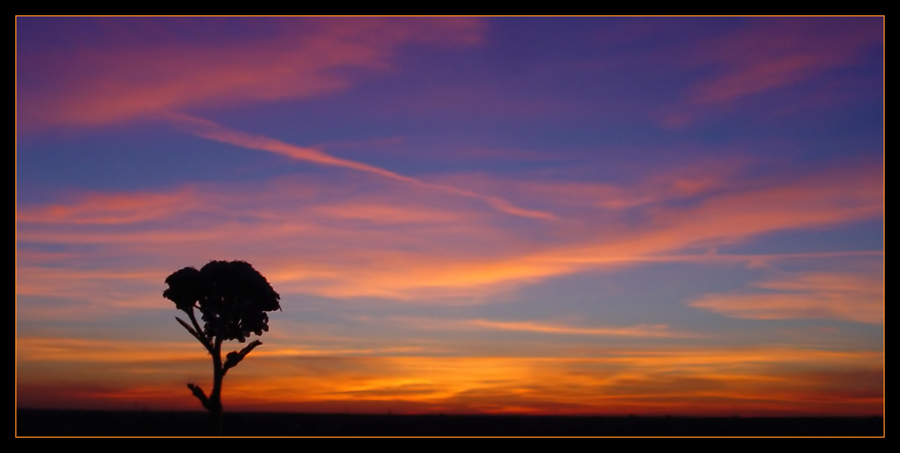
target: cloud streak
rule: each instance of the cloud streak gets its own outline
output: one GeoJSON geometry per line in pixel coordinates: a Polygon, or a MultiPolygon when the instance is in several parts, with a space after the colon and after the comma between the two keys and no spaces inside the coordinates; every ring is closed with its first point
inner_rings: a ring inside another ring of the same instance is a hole
{"type": "Polygon", "coordinates": [[[553,213],[521,208],[500,197],[484,195],[446,185],[428,183],[416,178],[401,175],[391,171],[352,160],[338,158],[316,149],[301,147],[263,136],[249,134],[229,129],[210,121],[184,115],[172,114],[170,118],[190,132],[200,137],[245,148],[272,152],[296,160],[311,162],[322,165],[338,167],[364,172],[427,189],[437,190],[458,195],[480,199],[497,210],[511,215],[549,220],[557,219],[553,213]]]}
{"type": "Polygon", "coordinates": [[[559,323],[531,321],[508,321],[481,319],[453,320],[432,318],[395,318],[391,320],[412,328],[430,330],[475,330],[538,333],[554,335],[568,335],[655,338],[681,338],[698,337],[693,333],[673,331],[668,325],[662,324],[646,324],[620,327],[582,327],[559,323]]]}
{"type": "Polygon", "coordinates": [[[865,49],[878,47],[882,43],[877,28],[880,18],[860,18],[856,26],[847,26],[852,22],[837,20],[807,20],[791,21],[790,27],[785,27],[783,21],[773,20],[756,23],[736,33],[720,38],[708,48],[709,52],[699,59],[719,66],[718,76],[698,83],[692,88],[691,101],[701,104],[725,103],[763,92],[797,84],[802,81],[818,76],[825,71],[859,64],[865,49]]]}
{"type": "MultiPolygon", "coordinates": [[[[818,107],[841,98],[835,94],[847,89],[854,89],[852,79],[843,80],[849,87],[841,87],[821,82],[831,72],[856,69],[866,64],[866,56],[883,45],[883,19],[876,17],[851,18],[769,18],[761,20],[749,20],[744,27],[718,36],[709,37],[695,44],[696,51],[670,63],[687,69],[708,71],[709,75],[694,82],[683,93],[684,102],[676,106],[667,107],[662,119],[662,125],[678,129],[714,113],[733,112],[736,105],[792,87],[800,87],[819,91],[814,101],[805,100],[803,108],[818,107]]],[[[792,93],[786,93],[783,100],[763,103],[766,107],[776,106],[780,109],[795,109],[797,100],[792,93]]]]}
{"type": "Polygon", "coordinates": [[[738,292],[710,294],[693,301],[689,305],[732,317],[750,319],[830,318],[878,324],[883,322],[884,303],[883,274],[877,270],[869,273],[851,272],[812,272],[783,275],[752,283],[752,288],[738,292]]]}

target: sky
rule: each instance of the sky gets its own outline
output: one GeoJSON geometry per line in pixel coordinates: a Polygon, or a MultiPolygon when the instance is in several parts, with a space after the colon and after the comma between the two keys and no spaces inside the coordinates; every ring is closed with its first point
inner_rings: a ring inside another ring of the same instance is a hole
{"type": "Polygon", "coordinates": [[[492,414],[766,416],[789,415],[884,415],[884,17],[418,17],[414,18],[16,17],[16,405],[21,408],[145,410],[203,410],[184,384],[211,388],[210,356],[174,319],[180,312],[162,294],[169,273],[215,260],[247,260],[282,297],[258,346],[223,382],[225,411],[492,414]]]}

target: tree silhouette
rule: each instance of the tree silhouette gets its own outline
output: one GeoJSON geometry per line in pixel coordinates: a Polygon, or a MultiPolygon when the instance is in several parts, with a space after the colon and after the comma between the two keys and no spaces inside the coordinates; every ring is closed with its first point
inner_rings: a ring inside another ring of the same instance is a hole
{"type": "Polygon", "coordinates": [[[193,383],[187,383],[188,387],[210,413],[214,431],[221,435],[221,415],[222,411],[221,396],[222,382],[226,372],[242,361],[253,349],[262,344],[259,340],[252,341],[239,351],[228,352],[223,363],[221,349],[223,341],[236,340],[242,343],[253,333],[259,336],[268,329],[267,311],[280,310],[279,296],[264,277],[248,263],[241,261],[211,261],[198,271],[192,267],[187,267],[175,272],[166,278],[165,282],[170,287],[163,292],[163,296],[173,301],[178,309],[183,311],[189,316],[190,323],[176,317],[177,321],[204,346],[212,357],[214,377],[212,392],[207,396],[201,388],[193,383]],[[194,313],[195,309],[199,310],[203,324],[202,329],[194,313]]]}

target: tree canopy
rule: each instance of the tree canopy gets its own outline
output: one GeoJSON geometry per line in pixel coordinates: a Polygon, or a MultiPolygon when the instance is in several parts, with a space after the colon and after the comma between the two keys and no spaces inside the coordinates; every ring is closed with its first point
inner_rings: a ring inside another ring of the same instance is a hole
{"type": "Polygon", "coordinates": [[[202,332],[207,339],[237,340],[243,342],[253,333],[261,336],[263,331],[268,331],[268,317],[266,312],[280,309],[279,296],[264,277],[248,263],[241,261],[211,261],[198,271],[192,267],[186,267],[170,275],[165,281],[170,287],[163,292],[163,296],[173,301],[178,309],[190,314],[196,307],[200,312],[204,323],[202,332]]]}

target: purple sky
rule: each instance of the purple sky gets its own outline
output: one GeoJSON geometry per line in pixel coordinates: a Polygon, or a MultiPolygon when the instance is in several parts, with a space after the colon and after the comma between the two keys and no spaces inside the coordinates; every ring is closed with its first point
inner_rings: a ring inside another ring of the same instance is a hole
{"type": "Polygon", "coordinates": [[[260,347],[225,380],[225,410],[610,414],[883,414],[884,217],[884,18],[121,18],[17,17],[16,271],[17,405],[21,407],[200,409],[183,384],[211,380],[207,355],[175,321],[175,305],[160,296],[170,272],[214,260],[248,260],[283,297],[260,347]]]}

